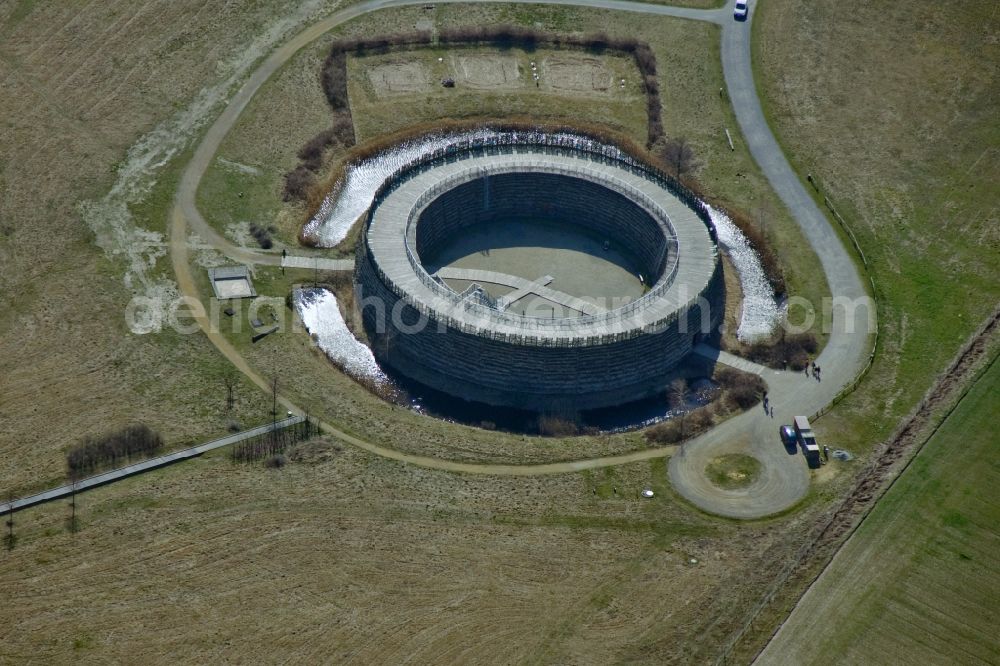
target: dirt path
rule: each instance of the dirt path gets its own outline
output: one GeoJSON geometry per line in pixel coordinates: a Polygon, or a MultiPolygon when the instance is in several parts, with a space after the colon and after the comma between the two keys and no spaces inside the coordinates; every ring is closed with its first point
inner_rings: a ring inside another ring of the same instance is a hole
{"type": "MultiPolygon", "coordinates": [[[[755,409],[730,420],[680,448],[666,447],[591,459],[532,465],[502,465],[465,463],[404,453],[358,439],[325,422],[322,429],[348,443],[385,458],[435,469],[476,474],[531,475],[566,473],[670,456],[669,476],[678,492],[705,511],[738,518],[758,518],[782,511],[798,503],[808,490],[809,478],[801,456],[788,456],[775,437],[778,424],[797,414],[809,414],[828,404],[839,390],[852,380],[865,361],[867,328],[856,331],[849,319],[833,332],[820,361],[825,370],[823,383],[793,373],[765,372],[777,419],[755,409]],[[763,470],[756,484],[737,492],[721,490],[710,483],[703,472],[708,460],[725,452],[746,452],[761,460],[763,470]]],[[[767,126],[754,88],[749,49],[750,22],[734,23],[728,6],[712,10],[699,10],[616,0],[527,0],[526,4],[557,4],[635,12],[713,22],[722,26],[722,58],[725,76],[739,121],[756,160],[817,249],[834,296],[854,297],[864,294],[856,268],[827,221],[800,184],[767,126]]],[[[187,226],[209,244],[242,261],[272,263],[278,258],[234,247],[207,224],[194,204],[197,187],[223,140],[258,89],[299,50],[336,26],[363,14],[387,8],[423,4],[416,0],[369,0],[343,9],[308,28],[274,51],[245,82],[207,132],[183,174],[176,197],[171,234],[172,260],[181,293],[197,302],[199,297],[191,275],[187,252],[187,226]]],[[[256,373],[220,333],[212,330],[202,307],[195,317],[205,334],[228,360],[263,390],[270,390],[267,381],[256,373]]],[[[280,404],[295,413],[302,412],[283,396],[280,404]]]]}

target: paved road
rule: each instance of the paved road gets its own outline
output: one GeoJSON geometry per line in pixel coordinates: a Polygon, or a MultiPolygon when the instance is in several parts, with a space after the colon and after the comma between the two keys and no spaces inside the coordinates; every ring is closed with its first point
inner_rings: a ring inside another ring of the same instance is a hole
{"type": "MultiPolygon", "coordinates": [[[[546,474],[609,466],[670,455],[669,475],[677,491],[700,508],[713,513],[740,518],[757,518],[785,510],[801,500],[808,490],[809,477],[801,456],[788,456],[776,438],[777,427],[797,414],[810,414],[828,404],[844,385],[849,383],[864,364],[868,351],[867,317],[859,312],[855,318],[837,316],[827,345],[818,361],[823,370],[823,382],[799,375],[761,369],[777,412],[773,419],[758,408],[731,420],[683,446],[675,455],[672,447],[586,460],[538,465],[479,465],[406,454],[355,438],[325,423],[322,427],[335,436],[377,455],[434,469],[487,474],[546,474]],[[709,483],[703,472],[709,459],[730,451],[754,454],[763,464],[762,476],[751,487],[738,491],[723,491],[709,483]]],[[[847,251],[791,169],[765,121],[755,89],[750,58],[750,22],[734,22],[728,5],[716,10],[699,10],[616,0],[528,0],[522,4],[558,4],[634,12],[712,22],[722,27],[721,56],[726,84],[745,140],[768,180],[794,216],[820,258],[831,292],[837,298],[856,299],[865,297],[861,279],[847,251]]],[[[188,260],[186,237],[188,229],[239,261],[277,263],[278,258],[235,248],[207,225],[194,203],[197,186],[220,145],[254,94],[278,68],[303,47],[343,22],[379,9],[423,4],[425,0],[368,0],[343,9],[307,28],[275,51],[253,72],[206,134],[186,168],[177,193],[171,236],[172,259],[181,292],[198,299],[188,260]]],[[[265,391],[269,386],[219,333],[210,329],[207,316],[196,317],[206,335],[233,364],[265,391]]],[[[285,399],[280,400],[285,407],[299,411],[285,399]]]]}
{"type": "MultiPolygon", "coordinates": [[[[868,307],[855,309],[852,317],[836,309],[828,343],[817,361],[824,381],[790,373],[774,373],[764,376],[769,386],[769,396],[776,411],[773,419],[757,409],[723,424],[703,440],[695,440],[683,446],[680,454],[671,458],[668,471],[673,485],[684,497],[706,511],[732,517],[753,518],[776,513],[797,503],[808,491],[808,471],[801,455],[789,458],[777,437],[777,427],[790,422],[794,415],[811,415],[831,402],[843,387],[850,383],[864,365],[870,352],[868,307]],[[760,481],[742,491],[724,491],[711,484],[703,472],[707,463],[715,456],[735,451],[752,454],[764,464],[760,481]]],[[[836,233],[791,168],[765,120],[755,86],[751,62],[750,29],[755,3],[751,3],[751,17],[745,24],[726,18],[722,32],[721,56],[727,90],[745,141],[768,181],[791,212],[820,259],[832,296],[850,302],[867,302],[867,296],[856,266],[836,233]]]]}
{"type": "MultiPolygon", "coordinates": [[[[77,492],[117,481],[130,476],[202,455],[207,452],[245,440],[272,431],[272,424],[267,424],[255,428],[237,433],[206,443],[114,469],[79,481],[74,485],[77,492]]],[[[5,514],[12,509],[16,511],[46,502],[68,496],[75,490],[73,484],[67,484],[33,495],[0,504],[0,515],[5,514]]],[[[277,422],[276,427],[280,429],[300,423],[305,419],[301,416],[294,416],[277,422]]]]}

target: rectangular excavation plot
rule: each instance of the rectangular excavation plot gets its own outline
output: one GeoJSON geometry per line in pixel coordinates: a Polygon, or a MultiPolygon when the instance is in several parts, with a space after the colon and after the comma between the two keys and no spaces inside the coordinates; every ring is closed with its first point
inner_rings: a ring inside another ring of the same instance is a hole
{"type": "Polygon", "coordinates": [[[367,72],[368,78],[376,94],[381,97],[396,94],[401,94],[425,91],[431,88],[429,71],[424,64],[414,61],[398,61],[385,63],[373,66],[367,72]]]}
{"type": "Polygon", "coordinates": [[[543,86],[561,92],[592,94],[607,94],[613,86],[613,75],[604,58],[590,56],[574,55],[556,55],[544,59],[541,63],[541,74],[540,79],[543,86]]]}
{"type": "Polygon", "coordinates": [[[479,53],[452,56],[452,63],[458,83],[474,89],[493,90],[514,89],[523,86],[523,81],[520,76],[517,59],[512,55],[498,53],[483,52],[479,53]]]}

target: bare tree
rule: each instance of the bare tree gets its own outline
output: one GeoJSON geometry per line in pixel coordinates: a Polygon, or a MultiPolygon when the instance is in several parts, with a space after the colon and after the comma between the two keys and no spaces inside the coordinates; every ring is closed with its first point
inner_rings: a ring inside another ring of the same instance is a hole
{"type": "Polygon", "coordinates": [[[686,400],[688,387],[687,382],[684,378],[677,378],[670,383],[668,391],[668,398],[671,408],[677,410],[683,409],[686,404],[686,400]]]}
{"type": "Polygon", "coordinates": [[[763,238],[767,221],[774,216],[773,208],[769,202],[763,201],[755,210],[755,216],[758,229],[763,238]]]}
{"type": "Polygon", "coordinates": [[[685,410],[688,388],[687,381],[683,378],[677,378],[670,383],[668,390],[668,399],[671,409],[676,412],[679,424],[681,439],[684,435],[686,411],[685,410]]]}
{"type": "Polygon", "coordinates": [[[684,136],[669,139],[662,146],[659,151],[659,155],[667,164],[673,172],[674,176],[680,179],[685,175],[691,172],[698,166],[693,149],[688,141],[684,136]]]}
{"type": "Polygon", "coordinates": [[[272,380],[272,422],[271,435],[273,441],[277,442],[277,406],[278,402],[277,398],[278,394],[278,378],[276,375],[272,380]]]}
{"type": "Polygon", "coordinates": [[[67,521],[67,526],[70,532],[75,533],[79,530],[79,522],[77,516],[77,506],[76,497],[78,485],[78,481],[74,480],[71,485],[70,514],[67,521]]]}
{"type": "Polygon", "coordinates": [[[7,534],[4,539],[7,550],[12,550],[16,544],[16,537],[14,533],[14,525],[15,525],[13,517],[14,505],[14,496],[11,492],[8,497],[8,510],[6,523],[8,530],[7,534]]]}
{"type": "Polygon", "coordinates": [[[226,372],[223,377],[223,382],[227,393],[226,404],[226,411],[228,412],[232,410],[234,406],[234,390],[237,384],[237,378],[234,372],[226,372]]]}

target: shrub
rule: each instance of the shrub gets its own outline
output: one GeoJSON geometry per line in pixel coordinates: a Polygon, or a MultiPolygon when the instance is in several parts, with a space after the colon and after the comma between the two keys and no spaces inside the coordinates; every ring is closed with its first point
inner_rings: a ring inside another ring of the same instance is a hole
{"type": "Polygon", "coordinates": [[[260,226],[255,223],[250,225],[250,233],[263,249],[270,249],[273,245],[273,241],[271,237],[271,231],[267,228],[260,226]]]}
{"type": "Polygon", "coordinates": [[[602,53],[609,48],[611,40],[610,39],[606,32],[600,32],[589,36],[586,41],[587,41],[586,48],[596,53],[602,53]]]}
{"type": "Polygon", "coordinates": [[[297,156],[302,162],[302,166],[314,172],[318,171],[322,165],[325,150],[333,145],[337,142],[337,138],[333,128],[330,128],[321,132],[313,137],[302,146],[298,151],[297,156]]]}
{"type": "Polygon", "coordinates": [[[264,466],[270,469],[282,469],[287,463],[287,458],[282,454],[277,454],[270,457],[264,462],[264,466]]]}
{"type": "Polygon", "coordinates": [[[774,341],[765,341],[754,343],[747,348],[746,355],[749,359],[755,362],[777,368],[790,368],[796,371],[800,371],[804,369],[812,356],[818,351],[818,343],[814,333],[807,332],[778,338],[774,341]]]}
{"type": "Polygon", "coordinates": [[[686,421],[685,425],[690,434],[701,433],[711,427],[713,423],[713,412],[710,407],[704,406],[690,412],[686,417],[686,421]]]}
{"type": "Polygon", "coordinates": [[[738,386],[746,382],[745,378],[747,374],[730,367],[719,367],[714,374],[714,380],[719,384],[722,389],[727,390],[738,386]]]}
{"type": "Polygon", "coordinates": [[[661,122],[658,118],[654,120],[649,120],[648,123],[647,146],[651,146],[657,142],[663,135],[663,127],[661,122]]]}
{"type": "Polygon", "coordinates": [[[300,165],[285,175],[285,180],[283,194],[284,201],[300,200],[304,200],[315,181],[313,173],[304,165],[300,165]]]}
{"type": "Polygon", "coordinates": [[[818,342],[815,335],[809,331],[803,333],[795,334],[786,338],[786,344],[801,350],[810,355],[814,355],[818,350],[818,342]]]}
{"type": "Polygon", "coordinates": [[[633,53],[633,57],[640,72],[644,76],[655,76],[657,73],[657,66],[656,57],[649,45],[644,43],[638,44],[633,53]]]}
{"type": "Polygon", "coordinates": [[[762,392],[753,387],[748,385],[739,386],[730,390],[726,393],[727,399],[733,406],[744,410],[749,408],[756,404],[761,398],[762,392]]]}
{"type": "Polygon", "coordinates": [[[328,102],[335,111],[348,108],[347,76],[346,69],[346,57],[343,52],[332,51],[324,63],[321,76],[321,83],[328,102]]]}
{"type": "Polygon", "coordinates": [[[733,368],[719,368],[713,377],[724,391],[723,399],[730,408],[746,409],[757,403],[766,391],[766,384],[760,376],[740,371],[733,368]]]}
{"type": "Polygon", "coordinates": [[[659,423],[647,429],[644,435],[648,442],[659,444],[672,444],[680,441],[684,433],[679,420],[674,419],[659,423]]]}
{"type": "Polygon", "coordinates": [[[794,371],[802,371],[809,365],[809,356],[802,349],[795,349],[787,354],[787,363],[789,368],[794,371]]]}
{"type": "Polygon", "coordinates": [[[547,416],[539,416],[538,429],[540,434],[544,436],[559,437],[572,436],[578,434],[579,430],[576,424],[566,419],[556,416],[547,416]]]}
{"type": "Polygon", "coordinates": [[[136,456],[146,456],[159,452],[163,446],[163,440],[160,434],[141,424],[126,427],[119,431],[106,434],[100,437],[88,437],[67,452],[67,467],[70,478],[75,479],[108,464],[114,464],[128,460],[136,456]]]}

